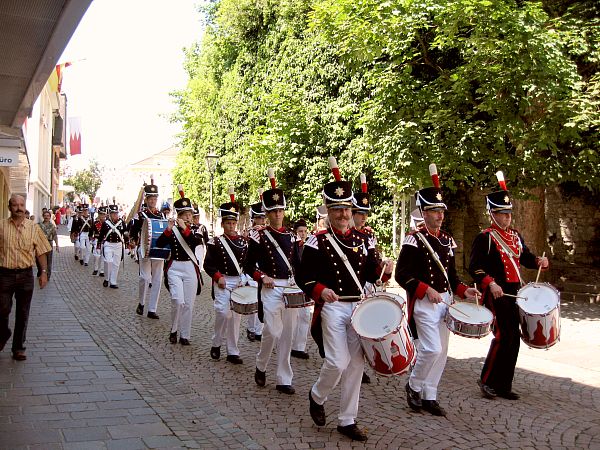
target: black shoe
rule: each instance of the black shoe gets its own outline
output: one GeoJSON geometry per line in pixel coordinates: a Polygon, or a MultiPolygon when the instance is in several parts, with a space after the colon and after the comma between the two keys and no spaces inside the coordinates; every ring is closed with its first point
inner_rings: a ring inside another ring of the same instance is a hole
{"type": "Polygon", "coordinates": [[[410,386],[408,382],[407,383],[405,388],[407,395],[407,402],[410,408],[416,411],[420,410],[422,406],[422,402],[420,397],[420,393],[413,390],[410,386]]]}
{"type": "Polygon", "coordinates": [[[215,360],[218,360],[220,357],[220,347],[211,347],[210,354],[211,358],[215,360]]]}
{"type": "Polygon", "coordinates": [[[139,303],[136,309],[136,313],[139,315],[143,315],[144,310],[144,306],[140,304],[139,303]]]}
{"type": "Polygon", "coordinates": [[[80,260],[80,265],[84,265],[84,261],[82,260],[80,260]]]}
{"type": "Polygon", "coordinates": [[[503,398],[510,400],[518,400],[520,397],[520,395],[512,391],[496,391],[496,395],[503,398]]]}
{"type": "Polygon", "coordinates": [[[256,367],[255,376],[255,381],[258,386],[263,387],[265,386],[266,382],[266,372],[261,371],[257,368],[256,367]]]}
{"type": "Polygon", "coordinates": [[[311,391],[309,391],[309,411],[312,419],[317,426],[325,426],[326,422],[326,417],[325,413],[324,406],[318,404],[313,400],[311,391]]]}
{"type": "Polygon", "coordinates": [[[259,343],[262,339],[262,335],[258,334],[255,334],[255,341],[259,341],[259,343]]]}
{"type": "Polygon", "coordinates": [[[347,426],[338,426],[337,428],[338,432],[348,437],[353,440],[358,441],[367,441],[368,437],[365,431],[361,429],[355,423],[347,426]]]}
{"type": "Polygon", "coordinates": [[[184,338],[180,338],[179,341],[180,344],[186,346],[190,345],[190,341],[188,339],[184,338]]]}
{"type": "Polygon", "coordinates": [[[9,328],[8,333],[4,338],[0,340],[0,351],[2,351],[10,338],[12,334],[12,332],[9,328]]]}
{"type": "Polygon", "coordinates": [[[95,269],[92,273],[93,276],[97,275],[98,273],[97,269],[96,271],[95,269]]]}
{"type": "Polygon", "coordinates": [[[497,395],[496,391],[492,388],[489,386],[485,384],[480,380],[478,380],[477,383],[480,388],[482,394],[484,398],[490,399],[494,399],[497,395]]]}
{"type": "Polygon", "coordinates": [[[98,275],[101,277],[104,277],[104,273],[102,272],[101,271],[98,275]]]}
{"type": "Polygon", "coordinates": [[[371,380],[368,374],[365,373],[367,372],[363,372],[361,383],[362,384],[370,384],[371,382],[371,380]]]}
{"type": "Polygon", "coordinates": [[[301,359],[309,359],[309,355],[307,352],[303,351],[295,350],[291,350],[291,354],[289,354],[293,357],[301,359]]]}
{"type": "Polygon", "coordinates": [[[436,400],[422,400],[422,409],[423,409],[431,414],[435,416],[446,416],[446,412],[439,404],[436,400]]]}
{"type": "Polygon", "coordinates": [[[107,280],[104,280],[103,283],[103,287],[108,287],[109,283],[107,280]]]}
{"type": "Polygon", "coordinates": [[[79,258],[76,254],[74,257],[76,261],[79,259],[79,258]]]}
{"type": "Polygon", "coordinates": [[[172,332],[174,333],[170,333],[169,338],[169,342],[172,344],[176,344],[177,342],[177,332],[172,332]]]}
{"type": "Polygon", "coordinates": [[[295,389],[290,385],[276,385],[276,389],[277,391],[288,395],[292,395],[295,394],[295,389]]]}
{"type": "Polygon", "coordinates": [[[84,263],[85,268],[86,267],[90,265],[88,263],[84,263]]]}
{"type": "Polygon", "coordinates": [[[150,310],[147,314],[147,317],[151,319],[159,319],[159,316],[155,313],[157,312],[150,312],[150,310]]]}
{"type": "Polygon", "coordinates": [[[251,330],[247,330],[247,336],[248,340],[252,342],[255,341],[255,333],[250,331],[251,330]]]}
{"type": "Polygon", "coordinates": [[[116,285],[111,284],[110,287],[110,288],[114,289],[118,289],[118,286],[116,285]]]}
{"type": "Polygon", "coordinates": [[[243,362],[242,358],[238,355],[228,355],[226,358],[227,361],[233,364],[243,364],[243,362]]]}

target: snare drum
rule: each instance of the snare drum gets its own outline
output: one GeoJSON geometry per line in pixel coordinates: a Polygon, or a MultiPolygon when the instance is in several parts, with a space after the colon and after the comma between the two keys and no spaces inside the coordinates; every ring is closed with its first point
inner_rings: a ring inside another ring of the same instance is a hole
{"type": "Polygon", "coordinates": [[[158,238],[164,231],[167,228],[168,220],[154,219],[150,219],[146,218],[143,223],[140,236],[140,249],[142,257],[145,258],[167,260],[170,258],[170,246],[163,248],[155,246],[158,238]]]}
{"type": "Polygon", "coordinates": [[[283,294],[286,309],[287,308],[299,308],[306,307],[314,305],[315,302],[307,296],[306,296],[302,290],[296,287],[285,287],[283,294]]]}
{"type": "Polygon", "coordinates": [[[445,322],[449,330],[455,334],[465,337],[479,339],[488,335],[491,331],[491,327],[493,320],[493,315],[491,311],[483,306],[478,306],[472,303],[464,302],[454,303],[448,310],[445,318],[445,322]]]}
{"type": "Polygon", "coordinates": [[[411,337],[406,318],[403,312],[402,303],[393,294],[377,293],[360,302],[353,311],[351,319],[351,325],[360,338],[360,342],[366,358],[373,369],[380,375],[386,376],[399,375],[407,372],[415,360],[416,356],[415,348],[411,337]]]}
{"type": "Polygon", "coordinates": [[[518,298],[516,302],[519,308],[519,312],[521,329],[521,338],[529,347],[545,349],[554,345],[560,339],[560,292],[548,283],[529,283],[518,291],[518,298]]]}
{"type": "Polygon", "coordinates": [[[230,309],[239,314],[246,315],[255,314],[258,310],[257,293],[258,291],[256,287],[252,286],[242,286],[232,290],[230,298],[230,309]]]}

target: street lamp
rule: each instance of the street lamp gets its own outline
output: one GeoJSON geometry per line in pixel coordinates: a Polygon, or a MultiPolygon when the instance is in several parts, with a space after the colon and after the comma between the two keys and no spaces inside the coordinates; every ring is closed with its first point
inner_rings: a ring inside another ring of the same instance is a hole
{"type": "Polygon", "coordinates": [[[211,152],[206,155],[206,162],[207,168],[209,172],[210,178],[210,209],[211,231],[211,237],[214,237],[214,231],[213,198],[213,184],[214,174],[219,160],[219,156],[211,152]]]}

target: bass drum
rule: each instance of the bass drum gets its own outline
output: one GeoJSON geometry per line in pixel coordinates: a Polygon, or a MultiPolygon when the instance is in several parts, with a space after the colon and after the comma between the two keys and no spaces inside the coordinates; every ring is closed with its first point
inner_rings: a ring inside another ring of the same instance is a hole
{"type": "Polygon", "coordinates": [[[158,238],[168,226],[168,220],[154,219],[145,219],[141,229],[140,244],[140,250],[143,258],[166,260],[170,259],[170,252],[171,254],[170,246],[163,248],[155,246],[158,238]]]}

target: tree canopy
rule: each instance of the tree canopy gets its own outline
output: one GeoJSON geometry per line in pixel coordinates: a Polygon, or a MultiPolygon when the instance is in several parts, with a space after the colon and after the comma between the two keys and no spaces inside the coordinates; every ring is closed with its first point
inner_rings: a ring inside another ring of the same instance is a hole
{"type": "Polygon", "coordinates": [[[74,194],[84,194],[88,197],[93,200],[102,183],[102,170],[97,161],[92,160],[88,168],[76,172],[73,176],[69,177],[64,180],[65,184],[74,187],[74,194]]]}
{"type": "MultiPolygon", "coordinates": [[[[221,157],[215,179],[215,204],[226,200],[227,187],[232,184],[243,204],[258,201],[257,188],[267,186],[266,169],[274,166],[279,185],[287,192],[291,216],[313,218],[323,184],[332,178],[326,165],[329,154],[337,157],[343,177],[358,185],[358,174],[366,172],[375,206],[374,215],[386,219],[375,223],[390,223],[392,194],[410,193],[427,182],[427,165],[436,162],[448,191],[459,192],[477,186],[487,187],[495,183],[494,172],[503,169],[514,190],[569,181],[592,190],[600,188],[599,130],[600,126],[600,8],[595,1],[431,0],[222,0],[207,4],[205,39],[187,49],[186,68],[191,78],[186,90],[175,94],[179,107],[176,119],[183,123],[182,149],[174,178],[186,186],[186,192],[202,205],[208,205],[208,175],[204,161],[206,154],[214,151],[221,157]]],[[[391,227],[376,230],[384,243],[391,235],[391,227]]]]}

